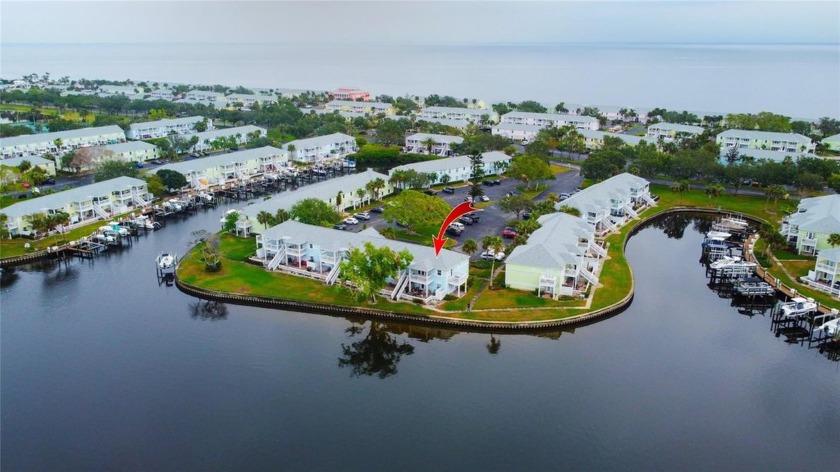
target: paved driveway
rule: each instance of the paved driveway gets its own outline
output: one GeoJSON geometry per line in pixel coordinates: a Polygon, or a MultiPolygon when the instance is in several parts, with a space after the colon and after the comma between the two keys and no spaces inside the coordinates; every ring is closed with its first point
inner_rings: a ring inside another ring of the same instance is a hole
{"type": "MultiPolygon", "coordinates": [[[[516,179],[501,179],[501,185],[482,186],[485,193],[491,200],[491,205],[481,211],[481,222],[466,227],[461,236],[446,235],[446,237],[457,241],[459,245],[467,239],[474,239],[480,244],[481,239],[487,235],[500,235],[507,222],[515,218],[514,213],[502,213],[495,203],[509,192],[522,184],[516,179]]],[[[580,184],[582,180],[578,169],[572,169],[571,171],[557,175],[555,180],[549,182],[549,189],[541,194],[535,201],[544,200],[546,193],[572,193],[580,184]]],[[[465,200],[469,193],[470,186],[462,183],[452,185],[455,190],[454,194],[439,192],[438,196],[448,203],[453,208],[465,200]]],[[[362,221],[357,225],[349,226],[347,230],[356,232],[361,231],[365,224],[378,230],[390,226],[396,226],[382,219],[381,214],[371,213],[371,221],[362,221]]],[[[472,257],[477,258],[481,250],[472,257]]]]}

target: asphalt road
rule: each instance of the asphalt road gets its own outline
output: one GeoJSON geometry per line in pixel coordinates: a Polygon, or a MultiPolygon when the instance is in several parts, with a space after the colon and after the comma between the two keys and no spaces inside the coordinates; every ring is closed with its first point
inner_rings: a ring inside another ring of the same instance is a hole
{"type": "MultiPolygon", "coordinates": [[[[481,222],[467,226],[461,236],[446,235],[447,238],[456,240],[459,244],[467,239],[473,239],[480,243],[481,239],[487,235],[500,235],[508,221],[515,219],[514,213],[503,213],[495,203],[513,189],[522,184],[518,180],[508,178],[502,179],[500,185],[482,186],[486,194],[491,200],[491,205],[481,211],[481,222]]],[[[572,193],[580,184],[582,180],[578,169],[574,168],[570,171],[556,175],[556,180],[549,182],[549,188],[540,195],[535,201],[543,200],[548,193],[572,193]]],[[[448,203],[453,208],[465,200],[469,193],[469,186],[463,183],[451,185],[455,190],[454,194],[439,192],[438,196],[448,203]]],[[[371,219],[367,221],[361,220],[358,225],[348,226],[347,230],[357,232],[362,230],[365,226],[380,230],[386,227],[396,227],[396,224],[389,223],[382,218],[381,214],[371,213],[371,219]]],[[[472,257],[479,257],[480,251],[472,257]]]]}

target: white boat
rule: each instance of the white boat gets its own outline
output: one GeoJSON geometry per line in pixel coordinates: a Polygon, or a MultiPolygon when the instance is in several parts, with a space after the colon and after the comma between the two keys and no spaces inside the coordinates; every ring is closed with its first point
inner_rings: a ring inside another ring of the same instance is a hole
{"type": "Polygon", "coordinates": [[[724,241],[730,238],[732,235],[731,233],[723,231],[711,231],[706,234],[706,238],[711,240],[724,241]]]}
{"type": "Polygon", "coordinates": [[[781,316],[786,319],[791,319],[803,317],[816,311],[817,309],[817,303],[811,298],[794,297],[791,301],[781,305],[780,310],[781,316]]]}
{"type": "Polygon", "coordinates": [[[118,234],[122,236],[126,236],[130,233],[129,232],[126,228],[121,227],[118,222],[112,221],[107,224],[109,225],[111,230],[118,234]]]}
{"type": "Polygon", "coordinates": [[[134,224],[140,227],[151,230],[157,229],[154,222],[147,215],[141,215],[132,220],[134,224]]]}
{"type": "Polygon", "coordinates": [[[721,218],[721,222],[743,227],[747,227],[749,224],[747,221],[740,217],[734,216],[727,216],[729,217],[721,218]]]}
{"type": "Polygon", "coordinates": [[[174,254],[172,254],[165,252],[163,252],[158,255],[156,261],[159,269],[163,270],[167,269],[172,268],[175,263],[175,258],[174,254]]]}
{"type": "Polygon", "coordinates": [[[756,277],[752,277],[740,281],[735,284],[734,289],[737,294],[744,296],[770,296],[775,294],[775,289],[768,283],[756,277]]]}
{"type": "Polygon", "coordinates": [[[834,337],[840,335],[840,318],[836,318],[827,322],[816,328],[816,331],[820,331],[824,332],[827,336],[834,337]]]}
{"type": "Polygon", "coordinates": [[[740,257],[732,256],[722,256],[721,258],[714,261],[709,264],[710,269],[719,269],[731,266],[739,262],[742,262],[742,259],[740,257]]]}

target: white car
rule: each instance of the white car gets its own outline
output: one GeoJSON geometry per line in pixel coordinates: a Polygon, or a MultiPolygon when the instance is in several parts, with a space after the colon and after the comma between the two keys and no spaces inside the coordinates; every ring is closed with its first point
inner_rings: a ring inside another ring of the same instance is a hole
{"type": "Polygon", "coordinates": [[[480,198],[481,201],[484,202],[489,202],[490,200],[490,198],[488,196],[484,195],[483,194],[480,198]]]}
{"type": "Polygon", "coordinates": [[[505,254],[503,251],[495,252],[492,248],[481,253],[481,259],[489,260],[494,259],[497,261],[501,261],[505,258],[505,254]]]}
{"type": "Polygon", "coordinates": [[[370,213],[368,212],[358,212],[360,213],[356,213],[352,216],[354,217],[361,220],[370,220],[371,218],[370,213]]]}
{"type": "Polygon", "coordinates": [[[348,217],[343,220],[343,222],[346,224],[351,225],[355,225],[359,223],[359,222],[356,218],[352,217],[348,217]]]}

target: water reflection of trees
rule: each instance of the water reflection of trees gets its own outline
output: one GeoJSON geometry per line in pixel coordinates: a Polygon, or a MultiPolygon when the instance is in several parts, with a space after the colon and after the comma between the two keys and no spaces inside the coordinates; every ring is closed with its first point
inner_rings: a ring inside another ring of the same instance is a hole
{"type": "Polygon", "coordinates": [[[226,319],[228,314],[228,308],[224,303],[208,300],[198,300],[198,301],[189,305],[190,313],[191,318],[204,320],[217,321],[226,319]]]}
{"type": "Polygon", "coordinates": [[[345,330],[351,338],[358,339],[348,345],[342,343],[342,355],[338,360],[339,367],[351,369],[351,376],[357,377],[364,376],[378,376],[381,380],[398,373],[397,365],[403,356],[413,354],[415,348],[407,342],[398,340],[396,335],[390,333],[387,324],[370,320],[364,323],[352,322],[352,325],[345,330]],[[361,334],[367,329],[366,335],[361,334]]]}
{"type": "Polygon", "coordinates": [[[18,280],[19,275],[12,266],[8,268],[0,268],[0,287],[8,287],[18,280]]]}
{"type": "Polygon", "coordinates": [[[675,214],[656,219],[650,223],[652,227],[663,230],[665,235],[672,239],[681,239],[684,235],[686,228],[697,218],[689,215],[681,214],[675,214]]]}

